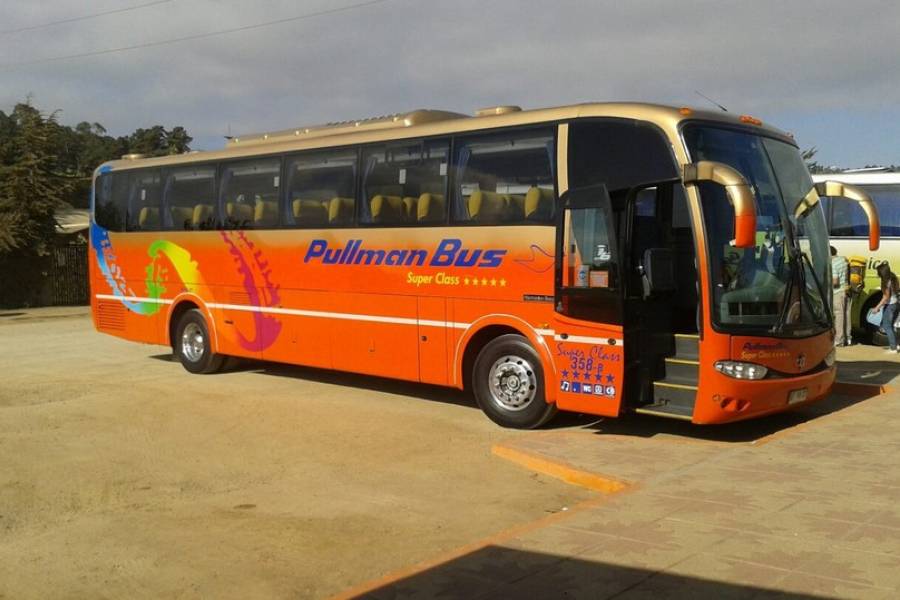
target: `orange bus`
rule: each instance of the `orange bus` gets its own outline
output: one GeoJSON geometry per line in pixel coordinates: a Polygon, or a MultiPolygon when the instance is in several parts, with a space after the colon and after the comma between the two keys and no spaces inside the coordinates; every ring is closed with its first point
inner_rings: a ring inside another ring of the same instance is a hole
{"type": "MultiPolygon", "coordinates": [[[[158,158],[131,156],[102,165],[96,172],[92,202],[91,255],[92,313],[97,330],[138,342],[167,345],[191,373],[215,373],[227,356],[282,362],[469,389],[486,415],[500,425],[521,428],[539,427],[560,410],[611,416],[633,411],[706,423],[722,423],[781,411],[826,397],[835,378],[828,238],[816,191],[792,137],[751,117],[645,104],[583,104],[531,111],[507,106],[481,110],[474,116],[431,110],[234,138],[221,150],[158,158]]],[[[877,246],[878,222],[873,222],[871,242],[877,246]]]]}

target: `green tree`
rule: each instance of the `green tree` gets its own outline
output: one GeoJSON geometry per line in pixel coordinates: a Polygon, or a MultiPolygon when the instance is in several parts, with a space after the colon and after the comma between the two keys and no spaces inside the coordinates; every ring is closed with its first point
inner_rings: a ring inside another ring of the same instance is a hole
{"type": "Polygon", "coordinates": [[[13,253],[42,255],[47,253],[55,232],[54,212],[62,203],[72,183],[57,172],[57,153],[54,145],[58,138],[56,113],[45,116],[27,102],[17,105],[0,126],[4,134],[0,146],[0,202],[0,255],[13,253]]]}

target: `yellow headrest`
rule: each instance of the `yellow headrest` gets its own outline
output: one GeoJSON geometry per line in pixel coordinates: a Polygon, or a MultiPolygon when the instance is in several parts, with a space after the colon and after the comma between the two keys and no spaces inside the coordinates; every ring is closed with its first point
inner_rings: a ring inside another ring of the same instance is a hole
{"type": "Polygon", "coordinates": [[[292,203],[292,207],[293,215],[298,222],[322,224],[326,223],[328,218],[328,210],[326,206],[326,202],[321,200],[313,200],[295,199],[292,203]]]}
{"type": "Polygon", "coordinates": [[[371,214],[373,222],[394,222],[405,221],[406,211],[403,200],[400,196],[384,195],[379,194],[373,197],[370,202],[371,214]]]}
{"type": "Polygon", "coordinates": [[[443,219],[444,214],[445,200],[444,195],[440,194],[424,193],[419,197],[417,205],[417,221],[439,221],[443,219]]]}
{"type": "Polygon", "coordinates": [[[213,219],[213,206],[208,204],[197,204],[194,208],[192,218],[192,223],[195,228],[204,225],[210,225],[213,219]]]}
{"type": "Polygon", "coordinates": [[[417,197],[406,196],[402,198],[403,208],[407,220],[412,220],[415,218],[416,214],[418,199],[417,197]]]}
{"type": "Polygon", "coordinates": [[[278,223],[278,201],[273,201],[257,200],[255,204],[254,213],[254,223],[259,224],[273,225],[278,223]]]}
{"type": "Polygon", "coordinates": [[[230,202],[226,204],[226,215],[233,221],[241,222],[253,220],[254,214],[254,209],[249,204],[243,203],[230,202]]]}
{"type": "Polygon", "coordinates": [[[354,202],[353,198],[335,197],[329,201],[328,214],[328,219],[330,223],[348,223],[352,221],[352,215],[354,206],[354,202]]]}
{"type": "Polygon", "coordinates": [[[555,198],[553,190],[532,186],[525,196],[524,211],[525,218],[531,220],[544,220],[549,219],[553,212],[553,207],[555,198]]]}
{"type": "Polygon", "coordinates": [[[172,206],[170,209],[173,225],[177,228],[192,229],[193,225],[193,209],[189,207],[172,206]]]}
{"type": "Polygon", "coordinates": [[[139,214],[138,223],[141,229],[154,228],[158,227],[159,223],[159,209],[151,207],[142,207],[139,214]]]}
{"type": "Polygon", "coordinates": [[[469,215],[471,219],[475,220],[484,221],[503,220],[506,216],[508,212],[509,200],[509,196],[488,191],[478,190],[469,197],[468,203],[469,215]]]}

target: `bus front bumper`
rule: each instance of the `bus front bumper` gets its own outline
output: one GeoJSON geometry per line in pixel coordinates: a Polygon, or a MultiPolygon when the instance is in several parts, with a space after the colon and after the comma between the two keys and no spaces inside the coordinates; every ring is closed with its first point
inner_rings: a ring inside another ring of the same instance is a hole
{"type": "Polygon", "coordinates": [[[713,424],[737,421],[785,411],[819,401],[828,396],[835,381],[837,366],[833,366],[808,375],[758,380],[738,380],[717,372],[707,373],[708,379],[702,383],[698,391],[692,422],[699,424],[713,424]]]}

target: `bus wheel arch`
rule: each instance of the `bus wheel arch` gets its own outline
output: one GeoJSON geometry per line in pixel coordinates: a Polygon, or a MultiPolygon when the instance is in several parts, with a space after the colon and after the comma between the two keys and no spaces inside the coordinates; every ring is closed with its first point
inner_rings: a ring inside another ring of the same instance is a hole
{"type": "Polygon", "coordinates": [[[197,310],[202,314],[206,321],[209,332],[211,346],[214,351],[218,351],[218,343],[216,327],[211,313],[202,301],[191,296],[188,296],[174,301],[168,314],[168,318],[165,331],[167,344],[174,349],[176,341],[176,329],[184,313],[190,310],[197,310]]]}
{"type": "Polygon", "coordinates": [[[179,306],[177,311],[173,309],[170,321],[170,342],[172,346],[174,355],[186,370],[195,374],[209,374],[217,372],[221,369],[224,363],[225,356],[217,353],[213,344],[212,323],[207,314],[192,302],[182,302],[179,306]]]}
{"type": "Polygon", "coordinates": [[[471,373],[470,382],[471,391],[478,405],[488,418],[501,426],[520,429],[535,429],[549,421],[557,412],[556,403],[546,401],[547,381],[543,361],[533,343],[522,334],[515,332],[493,337],[481,348],[475,358],[471,373]]]}

